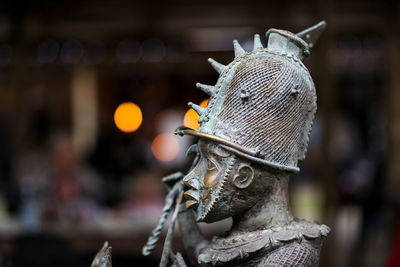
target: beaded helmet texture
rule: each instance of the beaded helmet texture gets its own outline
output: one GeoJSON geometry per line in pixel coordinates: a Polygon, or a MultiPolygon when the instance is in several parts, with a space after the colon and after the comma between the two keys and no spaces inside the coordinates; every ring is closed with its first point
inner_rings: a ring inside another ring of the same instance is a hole
{"type": "Polygon", "coordinates": [[[214,86],[197,83],[196,86],[208,94],[210,98],[207,108],[203,108],[192,103],[188,103],[200,116],[199,122],[200,126],[197,130],[181,127],[177,129],[176,133],[182,135],[187,134],[209,139],[217,142],[225,148],[241,156],[262,164],[282,170],[293,172],[298,172],[297,161],[305,158],[309,137],[317,107],[315,86],[307,69],[302,63],[302,59],[309,54],[309,51],[327,24],[323,21],[297,34],[282,30],[271,29],[266,32],[267,46],[264,48],[257,33],[254,38],[254,49],[249,52],[244,51],[238,42],[233,40],[235,59],[227,65],[223,65],[212,59],[208,60],[220,76],[214,86]]]}

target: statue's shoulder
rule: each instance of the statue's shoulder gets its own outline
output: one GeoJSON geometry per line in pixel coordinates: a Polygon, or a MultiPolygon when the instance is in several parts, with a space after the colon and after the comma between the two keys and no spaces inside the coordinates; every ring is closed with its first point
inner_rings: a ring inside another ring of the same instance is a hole
{"type": "Polygon", "coordinates": [[[242,233],[225,237],[215,237],[206,246],[201,249],[198,258],[198,264],[208,266],[237,264],[241,262],[245,262],[252,261],[258,258],[257,262],[261,262],[265,260],[276,251],[284,252],[284,248],[290,246],[290,249],[299,250],[304,246],[311,249],[311,246],[318,250],[322,242],[322,238],[327,235],[330,230],[327,226],[312,222],[301,220],[295,220],[291,223],[282,227],[276,227],[264,230],[242,233]]]}
{"type": "Polygon", "coordinates": [[[290,242],[285,245],[278,248],[265,255],[259,260],[255,266],[260,267],[265,266],[284,267],[288,266],[293,267],[317,267],[319,262],[320,244],[316,243],[315,240],[305,240],[300,243],[294,241],[290,242]]]}

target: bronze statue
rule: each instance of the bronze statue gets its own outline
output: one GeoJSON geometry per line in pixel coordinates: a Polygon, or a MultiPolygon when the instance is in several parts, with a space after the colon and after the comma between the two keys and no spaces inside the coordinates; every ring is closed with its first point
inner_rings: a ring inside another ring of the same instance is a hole
{"type": "Polygon", "coordinates": [[[297,162],[304,159],[316,108],[316,96],[314,84],[308,71],[301,61],[307,55],[325,27],[324,21],[297,34],[282,30],[271,29],[266,32],[267,48],[263,47],[259,35],[255,35],[253,52],[245,52],[236,40],[234,41],[235,59],[225,66],[209,58],[209,62],[221,74],[215,86],[197,84],[198,88],[210,95],[209,105],[205,109],[192,103],[188,103],[200,116],[198,130],[181,127],[176,130],[177,135],[192,135],[200,138],[198,142],[189,148],[188,154],[195,153],[195,159],[188,174],[177,173],[163,179],[169,189],[160,223],[152,233],[147,244],[143,249],[143,254],[149,255],[158,240],[160,232],[171,210],[175,207],[165,242],[160,266],[187,266],[181,255],[171,253],[171,239],[175,218],[178,221],[186,253],[192,265],[201,266],[318,266],[320,249],[323,239],[329,232],[328,226],[293,218],[289,208],[288,191],[289,175],[298,171],[297,162]],[[209,240],[205,239],[197,226],[197,222],[214,222],[230,217],[234,218],[231,229],[226,233],[209,240]],[[181,204],[182,194],[186,201],[185,205],[181,204]]]}

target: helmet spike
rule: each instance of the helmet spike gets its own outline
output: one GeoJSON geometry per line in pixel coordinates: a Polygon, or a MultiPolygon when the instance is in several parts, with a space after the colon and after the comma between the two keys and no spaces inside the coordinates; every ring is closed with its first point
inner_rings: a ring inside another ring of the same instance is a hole
{"type": "Polygon", "coordinates": [[[200,116],[204,113],[205,108],[202,107],[191,102],[190,103],[189,101],[188,106],[191,108],[200,116]]]}
{"type": "Polygon", "coordinates": [[[210,96],[213,96],[215,93],[215,87],[210,85],[200,84],[202,83],[196,83],[196,87],[200,89],[204,92],[210,96]]]}
{"type": "Polygon", "coordinates": [[[255,50],[263,48],[263,46],[260,39],[260,35],[259,34],[255,34],[254,37],[254,45],[253,50],[255,50]]]}
{"type": "Polygon", "coordinates": [[[218,62],[211,58],[209,58],[208,61],[215,70],[220,74],[224,72],[226,70],[226,66],[218,62]]]}
{"type": "Polygon", "coordinates": [[[235,58],[239,57],[244,54],[245,54],[245,51],[241,46],[237,40],[233,40],[233,44],[234,48],[235,58]]]}
{"type": "Polygon", "coordinates": [[[315,44],[324,30],[326,26],[327,25],[325,21],[321,21],[315,25],[308,28],[296,34],[296,35],[304,40],[308,45],[309,49],[311,49],[315,44]]]}

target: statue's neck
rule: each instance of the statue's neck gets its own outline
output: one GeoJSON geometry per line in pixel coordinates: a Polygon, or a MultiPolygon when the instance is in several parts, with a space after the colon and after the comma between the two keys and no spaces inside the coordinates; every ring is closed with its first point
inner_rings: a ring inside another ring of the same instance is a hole
{"type": "Polygon", "coordinates": [[[282,226],[289,224],[294,219],[289,209],[288,190],[288,182],[289,178],[287,175],[276,180],[270,191],[265,193],[266,195],[262,196],[263,200],[261,200],[255,205],[247,211],[239,215],[233,217],[233,223],[231,231],[232,234],[242,232],[246,232],[271,228],[271,227],[282,226]]]}

